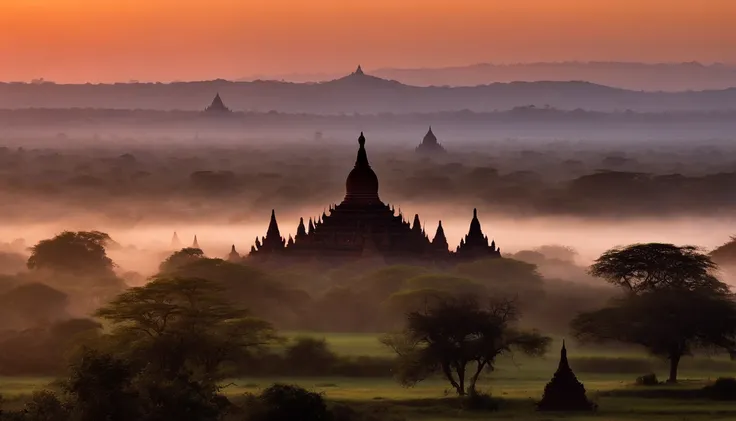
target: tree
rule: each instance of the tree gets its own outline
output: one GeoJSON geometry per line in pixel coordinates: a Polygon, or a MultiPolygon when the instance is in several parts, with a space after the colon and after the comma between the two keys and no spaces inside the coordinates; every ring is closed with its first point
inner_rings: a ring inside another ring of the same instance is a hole
{"type": "Polygon", "coordinates": [[[407,316],[407,326],[402,333],[383,337],[382,342],[398,354],[398,380],[406,386],[412,386],[434,374],[441,373],[461,397],[474,390],[482,370],[493,371],[497,356],[519,350],[529,355],[544,355],[552,339],[533,332],[524,332],[515,328],[514,323],[519,319],[515,304],[510,301],[493,302],[483,308],[474,298],[463,297],[447,299],[422,311],[411,312],[407,316]],[[471,375],[467,381],[468,369],[471,375]]]}
{"type": "Polygon", "coordinates": [[[305,318],[304,311],[311,299],[305,292],[282,284],[271,279],[268,274],[259,269],[247,265],[229,262],[221,259],[203,258],[196,258],[164,274],[169,277],[204,279],[211,282],[227,296],[229,300],[249,309],[253,314],[281,325],[292,325],[302,322],[305,318]]]}
{"type": "Polygon", "coordinates": [[[162,262],[159,267],[159,271],[163,274],[169,274],[174,272],[189,263],[195,262],[206,257],[205,256],[202,250],[198,248],[184,248],[173,253],[162,262]]]}
{"type": "Polygon", "coordinates": [[[100,420],[121,421],[140,419],[138,396],[132,385],[135,372],[129,363],[115,357],[89,349],[84,349],[78,359],[71,364],[69,377],[63,384],[65,392],[69,396],[72,409],[72,419],[83,421],[96,421],[100,420]]]}
{"type": "Polygon", "coordinates": [[[668,382],[676,382],[680,360],[683,356],[692,355],[693,351],[700,349],[723,349],[736,356],[736,304],[729,295],[719,294],[701,290],[692,291],[679,289],[649,291],[619,299],[610,306],[594,312],[580,314],[572,321],[571,326],[577,337],[584,341],[619,341],[643,346],[653,355],[667,359],[670,365],[668,382]]]}
{"type": "Polygon", "coordinates": [[[101,275],[114,277],[113,271],[114,265],[113,261],[107,256],[105,248],[112,241],[107,233],[95,231],[85,232],[87,231],[74,232],[66,231],[50,239],[43,240],[31,248],[31,255],[26,263],[29,269],[43,269],[75,275],[101,275]]]}
{"type": "Polygon", "coordinates": [[[717,263],[722,266],[732,266],[736,265],[736,236],[731,236],[729,241],[713,250],[710,254],[711,258],[717,263]]]}
{"type": "Polygon", "coordinates": [[[155,366],[169,379],[176,379],[182,371],[196,373],[198,381],[213,382],[220,380],[222,364],[229,361],[238,361],[251,351],[274,341],[276,337],[273,329],[269,323],[250,316],[248,311],[235,307],[224,298],[223,289],[213,282],[197,278],[174,278],[158,277],[145,286],[130,289],[99,310],[96,315],[113,323],[113,338],[125,344],[123,348],[129,351],[128,357],[132,360],[155,366]]]}
{"type": "Polygon", "coordinates": [[[54,321],[65,318],[68,301],[68,295],[46,285],[38,283],[25,283],[0,295],[0,326],[21,329],[41,326],[54,321]]]}
{"type": "Polygon", "coordinates": [[[690,290],[703,289],[723,293],[728,293],[728,286],[717,279],[713,274],[717,266],[708,255],[701,253],[698,248],[691,246],[676,246],[672,244],[648,243],[650,244],[636,244],[621,248],[615,248],[607,251],[600,256],[590,268],[590,273],[594,276],[602,278],[612,284],[623,288],[628,292],[635,294],[653,290],[673,288],[690,290]]]}

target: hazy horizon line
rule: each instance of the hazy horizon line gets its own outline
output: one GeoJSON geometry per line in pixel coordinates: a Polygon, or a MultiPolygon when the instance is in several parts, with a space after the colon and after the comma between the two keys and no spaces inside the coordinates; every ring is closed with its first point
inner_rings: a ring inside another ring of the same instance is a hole
{"type": "MultiPolygon", "coordinates": [[[[670,66],[695,65],[705,68],[724,67],[736,71],[736,62],[719,61],[707,62],[694,60],[690,61],[651,61],[601,60],[560,60],[555,61],[473,62],[467,64],[446,66],[435,66],[401,67],[385,66],[374,68],[364,66],[359,63],[352,67],[353,70],[333,71],[296,71],[280,73],[274,73],[262,72],[231,78],[214,77],[205,79],[176,79],[161,80],[145,79],[132,77],[127,80],[114,80],[75,82],[58,81],[41,77],[32,77],[27,80],[0,80],[0,82],[9,84],[18,83],[32,84],[40,82],[64,85],[83,85],[90,84],[95,85],[145,83],[152,84],[192,83],[217,81],[240,82],[256,81],[293,82],[287,79],[293,77],[303,78],[307,77],[328,78],[334,79],[318,79],[306,81],[295,81],[295,83],[325,82],[352,74],[359,65],[367,75],[387,71],[426,71],[447,70],[469,68],[481,66],[509,67],[518,66],[555,65],[575,64],[580,65],[598,65],[602,64],[615,65],[670,66]]],[[[567,82],[588,82],[583,80],[570,80],[567,82]]],[[[524,81],[522,82],[544,82],[548,80],[524,81]]],[[[487,83],[514,83],[510,82],[491,82],[487,83]]]]}

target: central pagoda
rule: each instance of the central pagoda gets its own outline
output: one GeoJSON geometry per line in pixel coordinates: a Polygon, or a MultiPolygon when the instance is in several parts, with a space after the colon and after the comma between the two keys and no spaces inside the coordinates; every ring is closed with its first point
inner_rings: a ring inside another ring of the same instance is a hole
{"type": "Polygon", "coordinates": [[[256,238],[255,245],[251,248],[250,257],[256,259],[266,259],[283,257],[296,258],[313,258],[339,261],[366,257],[381,258],[387,263],[441,263],[464,257],[477,258],[500,257],[500,251],[493,245],[489,247],[487,238],[482,232],[475,213],[469,232],[455,254],[450,251],[440,222],[433,240],[429,239],[421,225],[419,215],[415,215],[412,223],[407,222],[401,213],[397,214],[392,207],[382,202],[379,196],[379,181],[369,162],[365,146],[365,137],[362,132],[358,140],[359,146],[355,163],[346,180],[346,193],[340,205],[330,206],[329,214],[324,213],[315,220],[310,219],[308,230],[301,218],[295,237],[287,240],[281,237],[273,210],[266,237],[256,238]]]}

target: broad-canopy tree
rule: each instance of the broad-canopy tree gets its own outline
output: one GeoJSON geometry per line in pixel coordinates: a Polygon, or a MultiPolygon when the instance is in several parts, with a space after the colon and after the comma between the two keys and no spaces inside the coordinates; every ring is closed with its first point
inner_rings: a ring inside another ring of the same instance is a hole
{"type": "Polygon", "coordinates": [[[597,311],[581,314],[572,321],[571,326],[577,337],[583,341],[618,341],[642,346],[653,355],[667,359],[670,365],[668,382],[676,382],[679,364],[683,356],[688,356],[697,350],[713,350],[722,349],[736,356],[736,305],[731,297],[699,291],[673,290],[659,290],[626,297],[618,300],[612,305],[597,311]]]}
{"type": "Polygon", "coordinates": [[[397,379],[405,386],[412,386],[435,374],[441,374],[461,396],[474,392],[478,379],[483,371],[493,371],[497,356],[519,350],[529,355],[544,355],[552,339],[535,332],[518,330],[514,325],[518,318],[517,306],[511,301],[492,302],[487,306],[481,306],[474,297],[456,297],[447,299],[423,310],[408,313],[406,329],[398,334],[384,336],[381,341],[398,355],[397,379]]]}
{"type": "Polygon", "coordinates": [[[269,274],[257,268],[243,264],[230,262],[220,259],[198,257],[163,274],[162,276],[184,278],[197,278],[209,281],[219,288],[223,289],[224,294],[231,300],[250,310],[252,314],[283,326],[289,326],[298,329],[305,318],[305,307],[311,300],[310,296],[305,292],[272,279],[269,274]]]}
{"type": "Polygon", "coordinates": [[[164,260],[159,266],[159,272],[165,274],[169,274],[174,272],[187,264],[206,258],[202,250],[198,248],[189,248],[184,248],[173,253],[164,260]]]}
{"type": "Polygon", "coordinates": [[[717,268],[709,256],[702,253],[695,247],[653,243],[649,244],[637,244],[607,251],[591,266],[591,273],[621,288],[625,294],[603,309],[578,315],[570,324],[577,337],[583,340],[604,341],[618,341],[644,346],[651,354],[669,359],[670,369],[668,381],[676,383],[679,363],[682,357],[703,349],[723,349],[736,356],[736,305],[728,285],[718,280],[714,273],[717,268]]]}
{"type": "Polygon", "coordinates": [[[114,263],[107,255],[105,247],[113,241],[108,234],[97,231],[85,231],[75,232],[65,231],[50,239],[43,240],[31,248],[31,255],[27,262],[28,269],[45,269],[58,272],[75,275],[113,276],[114,263]]]}
{"type": "Polygon", "coordinates": [[[594,276],[602,278],[608,282],[629,292],[637,294],[647,291],[672,288],[690,290],[703,289],[723,293],[728,293],[728,286],[718,280],[714,274],[717,266],[708,255],[701,252],[696,246],[677,246],[672,244],[650,243],[648,244],[635,244],[624,247],[614,248],[603,253],[590,268],[590,273],[594,276]]]}
{"type": "Polygon", "coordinates": [[[203,381],[214,382],[220,378],[222,363],[238,360],[247,356],[249,352],[273,342],[277,336],[269,323],[250,316],[247,310],[237,308],[225,299],[222,288],[211,281],[195,278],[169,278],[161,277],[154,279],[145,286],[130,289],[96,312],[96,316],[113,323],[113,338],[127,344],[122,348],[130,352],[126,357],[133,361],[151,363],[168,378],[174,378],[183,371],[194,373],[203,381]]]}

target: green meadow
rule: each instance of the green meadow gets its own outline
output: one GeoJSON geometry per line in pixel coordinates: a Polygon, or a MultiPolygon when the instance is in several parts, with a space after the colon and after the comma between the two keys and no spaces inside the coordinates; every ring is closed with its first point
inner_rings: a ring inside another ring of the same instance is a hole
{"type": "MultiPolygon", "coordinates": [[[[589,420],[736,420],[736,404],[687,397],[687,391],[700,388],[717,378],[736,375],[736,365],[724,356],[690,358],[683,362],[680,385],[646,387],[634,385],[636,377],[647,373],[625,372],[611,372],[618,366],[625,368],[631,364],[651,364],[661,379],[666,374],[666,366],[643,353],[634,351],[618,351],[581,347],[568,343],[570,362],[580,381],[585,384],[589,397],[599,405],[598,412],[591,414],[552,414],[535,412],[534,405],[557,367],[561,339],[556,339],[549,354],[542,358],[507,356],[500,359],[494,372],[486,375],[479,384],[482,391],[500,399],[500,409],[496,412],[470,412],[462,410],[445,382],[438,377],[409,388],[403,387],[390,378],[311,377],[307,378],[240,378],[227,380],[223,391],[234,399],[246,393],[256,393],[276,382],[294,384],[322,393],[330,402],[346,402],[377,414],[385,414],[388,420],[395,416],[410,420],[432,421],[485,419],[544,420],[566,419],[589,420]]],[[[376,334],[361,334],[292,332],[288,336],[325,338],[333,351],[344,356],[391,357],[391,352],[380,343],[376,334]]],[[[53,378],[10,378],[0,378],[0,392],[8,403],[21,402],[24,396],[39,388],[53,387],[53,378]]]]}

